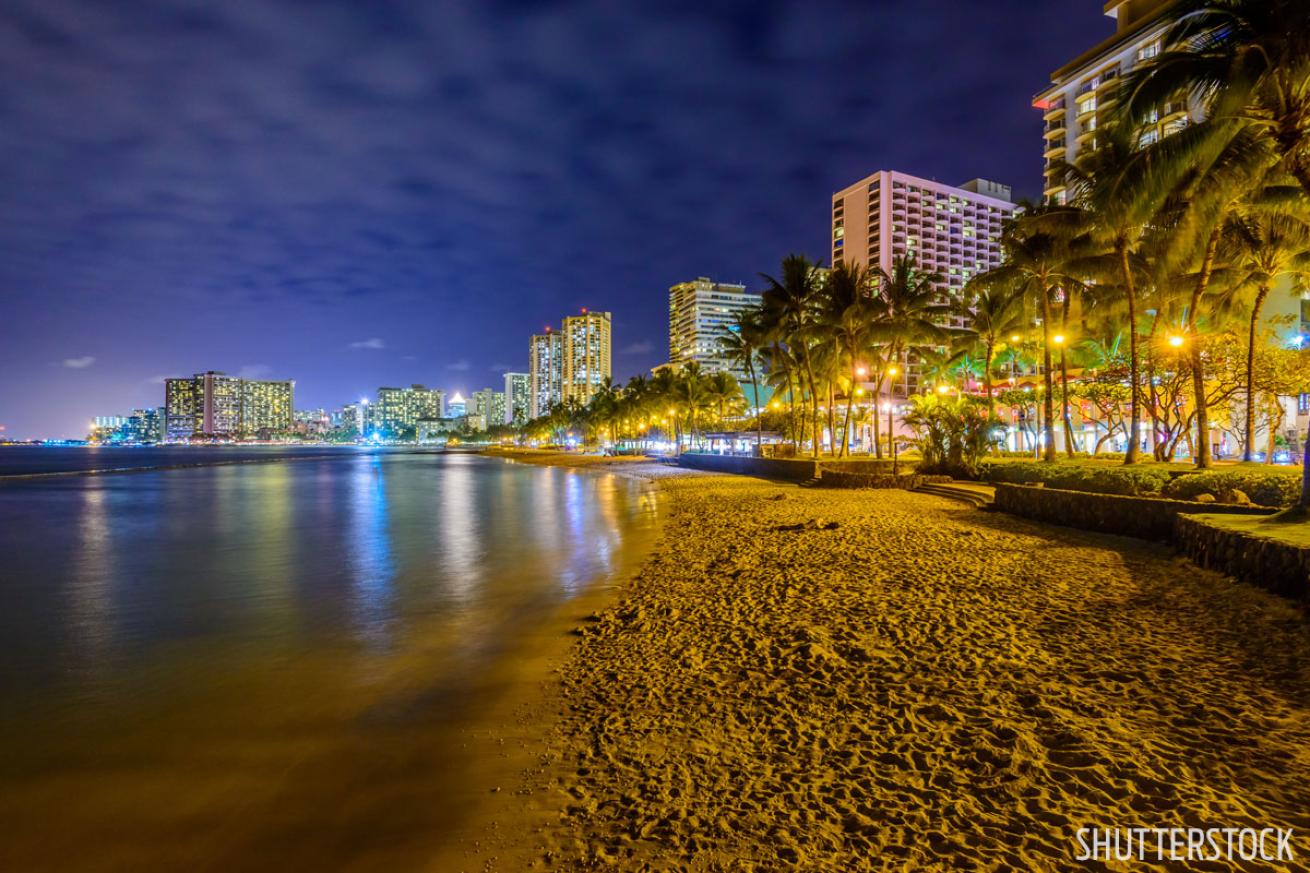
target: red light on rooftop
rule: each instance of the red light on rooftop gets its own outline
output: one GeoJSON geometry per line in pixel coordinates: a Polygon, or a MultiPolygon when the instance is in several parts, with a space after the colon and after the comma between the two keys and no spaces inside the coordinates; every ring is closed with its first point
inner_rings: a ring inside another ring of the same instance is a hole
{"type": "Polygon", "coordinates": [[[587,314],[588,311],[587,308],[582,308],[581,313],[583,314],[587,314]]]}
{"type": "Polygon", "coordinates": [[[1034,100],[1033,105],[1034,108],[1046,111],[1051,108],[1051,103],[1048,99],[1038,99],[1034,100]]]}

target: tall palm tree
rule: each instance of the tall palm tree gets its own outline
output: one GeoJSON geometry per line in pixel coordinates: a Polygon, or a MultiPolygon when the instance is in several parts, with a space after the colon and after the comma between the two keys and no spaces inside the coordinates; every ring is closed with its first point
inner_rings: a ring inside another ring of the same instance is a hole
{"type": "Polygon", "coordinates": [[[1232,264],[1231,295],[1252,295],[1248,329],[1245,395],[1245,442],[1243,460],[1250,462],[1253,457],[1255,426],[1255,408],[1254,367],[1259,322],[1268,296],[1281,279],[1291,277],[1299,289],[1310,274],[1310,226],[1303,216],[1287,210],[1263,210],[1257,207],[1230,218],[1225,227],[1228,254],[1232,264]]]}
{"type": "Polygon", "coordinates": [[[1100,284],[1104,290],[1115,286],[1127,310],[1130,376],[1130,438],[1124,464],[1136,463],[1139,458],[1139,437],[1142,418],[1139,326],[1141,277],[1147,268],[1141,250],[1176,181],[1176,176],[1159,172],[1149,156],[1139,148],[1134,129],[1126,123],[1113,123],[1097,131],[1097,147],[1077,157],[1075,164],[1062,167],[1066,182],[1073,193],[1072,202],[1085,212],[1086,228],[1077,245],[1084,253],[1076,268],[1084,276],[1100,284]]]}
{"type": "MultiPolygon", "coordinates": [[[[1270,144],[1284,170],[1296,178],[1304,194],[1310,197],[1310,4],[1302,0],[1183,0],[1178,21],[1165,37],[1165,51],[1125,81],[1128,98],[1123,104],[1129,117],[1140,118],[1183,92],[1198,100],[1207,117],[1200,129],[1217,141],[1247,132],[1270,144]]],[[[1305,441],[1302,490],[1298,506],[1302,513],[1310,509],[1310,434],[1305,441]]]]}
{"type": "Polygon", "coordinates": [[[840,355],[848,374],[847,400],[843,424],[839,457],[844,456],[849,445],[853,405],[860,377],[859,369],[868,363],[863,361],[875,345],[877,311],[873,303],[869,272],[858,265],[843,265],[833,268],[824,287],[818,317],[823,333],[840,355]]]}
{"type": "Polygon", "coordinates": [[[976,276],[965,288],[969,306],[969,326],[978,343],[983,346],[982,373],[990,418],[996,418],[993,381],[993,366],[998,346],[1006,342],[1010,336],[1023,333],[1030,326],[1023,285],[1006,287],[980,282],[976,276]]]}
{"type": "Polygon", "coordinates": [[[767,286],[762,298],[764,319],[782,331],[782,339],[799,363],[808,389],[810,414],[812,419],[812,456],[817,458],[819,454],[819,422],[818,397],[811,350],[809,330],[814,323],[817,297],[823,281],[820,267],[802,255],[792,254],[783,260],[780,280],[762,274],[767,286]]]}
{"type": "Polygon", "coordinates": [[[976,287],[1009,290],[1026,298],[1037,306],[1041,321],[1044,387],[1044,460],[1054,461],[1056,456],[1054,437],[1053,378],[1051,330],[1054,298],[1059,290],[1080,285],[1080,279],[1070,271],[1071,256],[1070,240],[1081,227],[1083,216],[1080,211],[1069,207],[1048,206],[1030,208],[1023,216],[1008,223],[1002,233],[1002,244],[1006,259],[1001,265],[975,277],[976,287]]]}
{"type": "Polygon", "coordinates": [[[719,338],[719,344],[726,358],[745,372],[752,388],[752,405],[757,409],[756,422],[757,440],[755,453],[760,454],[762,442],[762,422],[760,394],[760,384],[757,373],[761,350],[765,344],[765,334],[759,312],[755,310],[742,310],[733,321],[726,325],[719,338]]]}

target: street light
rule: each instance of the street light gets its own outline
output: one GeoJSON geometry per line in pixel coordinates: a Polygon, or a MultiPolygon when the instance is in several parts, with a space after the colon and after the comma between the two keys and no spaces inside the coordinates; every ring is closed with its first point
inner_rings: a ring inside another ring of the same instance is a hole
{"type": "Polygon", "coordinates": [[[1057,334],[1052,337],[1052,341],[1054,345],[1060,346],[1064,344],[1067,338],[1062,334],[1057,334]]]}
{"type": "Polygon", "coordinates": [[[1176,348],[1180,348],[1184,345],[1185,339],[1182,335],[1175,334],[1168,337],[1168,342],[1171,347],[1176,348]]]}
{"type": "Polygon", "coordinates": [[[1016,344],[1021,341],[1021,336],[1017,334],[1012,334],[1010,337],[1010,342],[1016,344]]]}
{"type": "Polygon", "coordinates": [[[856,368],[856,373],[857,377],[864,378],[867,374],[867,369],[862,364],[856,368]]]}

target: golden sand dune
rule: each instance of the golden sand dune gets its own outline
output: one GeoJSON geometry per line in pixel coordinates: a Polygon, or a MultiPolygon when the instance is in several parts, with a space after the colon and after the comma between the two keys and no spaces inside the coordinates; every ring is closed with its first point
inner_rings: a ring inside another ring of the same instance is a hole
{"type": "MultiPolygon", "coordinates": [[[[1310,847],[1310,628],[1291,603],[1187,565],[1162,547],[978,512],[938,498],[898,491],[850,492],[801,489],[734,477],[664,481],[671,505],[662,540],[637,577],[587,623],[563,667],[558,718],[542,766],[528,776],[525,790],[559,815],[531,840],[536,864],[553,869],[615,868],[628,870],[1143,869],[1074,863],[1079,827],[1295,827],[1301,865],[1310,847]]],[[[1195,862],[1186,869],[1229,869],[1195,862]]]]}

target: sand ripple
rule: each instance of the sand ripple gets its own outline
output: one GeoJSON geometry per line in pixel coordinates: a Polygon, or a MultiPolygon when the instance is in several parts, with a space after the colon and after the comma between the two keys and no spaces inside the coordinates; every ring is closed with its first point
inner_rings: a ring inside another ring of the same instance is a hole
{"type": "Polygon", "coordinates": [[[562,869],[618,868],[659,870],[1070,869],[1078,826],[1283,826],[1310,835],[1310,631],[1291,604],[1192,567],[1156,546],[981,513],[932,497],[901,492],[810,491],[737,478],[665,481],[673,503],[664,538],[645,568],[613,605],[586,621],[563,673],[562,713],[547,764],[535,777],[561,815],[540,837],[539,865],[562,869]]]}

